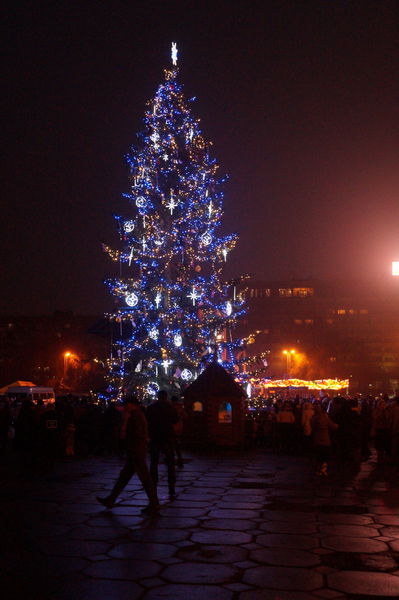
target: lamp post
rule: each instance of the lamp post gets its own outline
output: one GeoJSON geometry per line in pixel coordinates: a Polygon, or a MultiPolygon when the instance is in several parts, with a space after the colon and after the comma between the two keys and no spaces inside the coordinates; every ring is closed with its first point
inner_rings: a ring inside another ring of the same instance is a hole
{"type": "Polygon", "coordinates": [[[63,368],[63,374],[64,380],[66,377],[68,364],[68,360],[71,356],[72,355],[71,352],[68,351],[63,354],[64,359],[63,368]]]}
{"type": "Polygon", "coordinates": [[[292,349],[290,350],[284,349],[282,353],[285,355],[286,359],[286,377],[289,378],[291,369],[291,365],[292,357],[296,354],[296,350],[292,349]]]}

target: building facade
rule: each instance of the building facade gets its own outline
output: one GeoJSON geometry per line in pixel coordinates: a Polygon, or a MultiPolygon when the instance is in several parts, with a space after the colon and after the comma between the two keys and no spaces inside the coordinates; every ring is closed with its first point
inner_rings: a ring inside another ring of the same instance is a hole
{"type": "Polygon", "coordinates": [[[265,375],[271,377],[301,377],[310,379],[327,378],[351,378],[351,391],[378,393],[383,392],[394,393],[399,387],[399,280],[394,278],[378,282],[298,280],[265,282],[254,282],[244,292],[250,308],[242,328],[259,332],[250,354],[270,350],[268,365],[265,375]]]}

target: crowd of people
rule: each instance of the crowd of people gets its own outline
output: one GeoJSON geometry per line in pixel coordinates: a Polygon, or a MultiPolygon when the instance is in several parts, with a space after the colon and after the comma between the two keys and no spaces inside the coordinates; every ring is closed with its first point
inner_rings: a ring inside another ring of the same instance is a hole
{"type": "MultiPolygon", "coordinates": [[[[87,398],[66,396],[57,398],[56,403],[46,403],[40,400],[35,403],[28,399],[18,402],[5,398],[0,404],[0,456],[14,455],[18,456],[21,475],[33,476],[50,471],[55,460],[64,457],[110,456],[115,455],[126,456],[126,444],[124,433],[126,425],[126,405],[122,402],[112,402],[105,404],[94,402],[87,398]]],[[[173,425],[174,435],[174,450],[178,467],[182,467],[183,463],[180,446],[180,441],[185,413],[183,405],[175,396],[167,402],[172,406],[176,421],[173,425]]],[[[154,409],[141,407],[147,413],[147,420],[154,409]]],[[[153,425],[150,430],[151,435],[156,429],[153,425]]]]}
{"type": "MultiPolygon", "coordinates": [[[[269,449],[274,452],[303,454],[315,457],[318,475],[327,475],[329,459],[355,465],[369,458],[373,447],[376,451],[378,463],[399,464],[399,395],[391,399],[387,396],[351,398],[338,396],[331,398],[295,398],[291,400],[276,398],[265,401],[263,408],[255,414],[249,410],[246,422],[246,445],[269,449]]],[[[34,475],[50,471],[56,458],[78,456],[82,457],[116,455],[127,456],[126,439],[127,416],[132,417],[125,405],[113,402],[101,405],[84,398],[60,397],[54,404],[25,400],[17,407],[8,401],[0,402],[0,455],[18,454],[21,474],[34,475]]],[[[182,401],[175,397],[168,399],[165,392],[160,391],[163,402],[159,400],[145,408],[140,405],[140,412],[146,415],[149,430],[144,433],[150,440],[150,468],[152,481],[157,483],[157,469],[160,453],[164,454],[168,470],[169,495],[174,496],[174,465],[182,467],[181,442],[186,414],[182,401]],[[165,428],[168,432],[168,444],[158,442],[166,433],[160,434],[165,428]]]]}
{"type": "Polygon", "coordinates": [[[292,400],[276,400],[268,402],[255,417],[248,415],[246,435],[248,444],[260,447],[268,447],[277,452],[312,454],[316,458],[318,475],[327,475],[328,463],[331,457],[343,463],[357,464],[370,458],[372,446],[376,449],[378,463],[390,462],[394,464],[399,464],[399,396],[390,399],[389,396],[352,398],[337,396],[333,398],[326,397],[321,399],[296,397],[292,400]]]}

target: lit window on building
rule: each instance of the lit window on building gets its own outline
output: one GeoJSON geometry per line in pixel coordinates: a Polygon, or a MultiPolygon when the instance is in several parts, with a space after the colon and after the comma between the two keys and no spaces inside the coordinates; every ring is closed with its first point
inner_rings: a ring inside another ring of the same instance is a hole
{"type": "Polygon", "coordinates": [[[271,290],[270,288],[266,288],[265,287],[264,292],[265,297],[270,297],[271,295],[271,290]]]}
{"type": "Polygon", "coordinates": [[[308,325],[313,325],[314,323],[314,319],[305,319],[305,323],[308,325]]]}
{"type": "Polygon", "coordinates": [[[353,315],[357,314],[357,311],[354,309],[350,309],[346,312],[348,312],[348,314],[353,315]]]}
{"type": "Polygon", "coordinates": [[[279,296],[282,297],[291,297],[292,295],[292,289],[290,288],[279,288],[279,296]]]}
{"type": "Polygon", "coordinates": [[[296,325],[302,325],[303,322],[302,319],[295,319],[294,322],[296,325]]]}
{"type": "Polygon", "coordinates": [[[196,413],[203,412],[203,403],[199,401],[197,401],[193,403],[192,408],[193,412],[198,412],[196,413]]]}
{"type": "Polygon", "coordinates": [[[232,407],[231,403],[227,402],[222,402],[219,407],[218,416],[218,422],[221,423],[231,423],[232,421],[232,407]]]}
{"type": "Polygon", "coordinates": [[[293,296],[300,297],[306,297],[313,296],[314,294],[314,289],[312,288],[293,288],[292,293],[293,296]]]}
{"type": "Polygon", "coordinates": [[[328,318],[327,320],[326,318],[326,323],[330,325],[332,325],[334,322],[334,320],[330,318],[328,318]]]}
{"type": "Polygon", "coordinates": [[[331,361],[329,362],[336,362],[336,357],[335,356],[331,356],[329,360],[331,361]]]}
{"type": "Polygon", "coordinates": [[[336,313],[339,315],[345,315],[346,313],[346,309],[337,309],[336,313]]]}

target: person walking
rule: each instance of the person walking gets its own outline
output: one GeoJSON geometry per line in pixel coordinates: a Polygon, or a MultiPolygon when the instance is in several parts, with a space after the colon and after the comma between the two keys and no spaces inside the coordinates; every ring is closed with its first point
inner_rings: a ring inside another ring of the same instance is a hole
{"type": "Polygon", "coordinates": [[[148,430],[146,418],[140,407],[138,399],[132,395],[127,395],[124,400],[124,417],[121,429],[121,438],[125,440],[126,457],[126,461],[114,486],[110,494],[105,497],[97,497],[98,502],[107,508],[112,508],[118,496],[129,482],[132,476],[136,473],[141,482],[149,500],[149,504],[141,512],[145,514],[150,514],[158,512],[160,506],[155,486],[149,472],[146,460],[148,441],[148,430]]]}
{"type": "Polygon", "coordinates": [[[311,425],[313,438],[313,442],[316,461],[316,475],[321,476],[328,476],[328,462],[330,458],[331,450],[331,441],[330,432],[338,428],[338,425],[332,421],[319,403],[314,404],[314,414],[311,420],[311,425]]]}
{"type": "Polygon", "coordinates": [[[160,390],[157,395],[157,401],[148,406],[146,414],[148,419],[150,442],[150,474],[156,486],[158,482],[158,472],[159,458],[161,453],[164,455],[167,467],[168,477],[168,486],[170,499],[175,499],[175,483],[176,479],[174,450],[175,452],[175,436],[174,425],[178,422],[179,418],[176,409],[168,399],[166,390],[160,390]]]}

